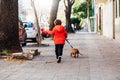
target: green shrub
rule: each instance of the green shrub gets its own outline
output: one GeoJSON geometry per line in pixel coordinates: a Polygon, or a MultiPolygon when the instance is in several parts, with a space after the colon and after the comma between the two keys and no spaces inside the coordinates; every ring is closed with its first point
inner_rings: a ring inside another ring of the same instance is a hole
{"type": "Polygon", "coordinates": [[[4,55],[8,55],[9,51],[6,49],[2,51],[3,56],[4,55]]]}

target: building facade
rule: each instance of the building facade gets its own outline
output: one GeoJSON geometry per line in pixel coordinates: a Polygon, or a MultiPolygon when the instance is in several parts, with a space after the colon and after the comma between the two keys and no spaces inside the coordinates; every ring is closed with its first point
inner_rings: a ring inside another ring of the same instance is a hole
{"type": "Polygon", "coordinates": [[[108,38],[113,39],[119,40],[120,38],[120,0],[95,0],[95,16],[96,22],[95,22],[97,27],[97,31],[100,31],[100,34],[108,38]]]}

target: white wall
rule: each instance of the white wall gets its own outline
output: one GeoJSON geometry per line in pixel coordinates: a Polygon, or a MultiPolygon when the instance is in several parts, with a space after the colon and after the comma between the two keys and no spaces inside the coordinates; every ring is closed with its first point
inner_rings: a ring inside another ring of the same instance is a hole
{"type": "Polygon", "coordinates": [[[120,6],[119,2],[120,0],[117,0],[117,3],[118,1],[116,8],[117,6],[117,14],[116,12],[117,15],[115,19],[115,39],[119,41],[120,41],[120,16],[119,11],[120,13],[120,9],[119,4],[120,6]]]}
{"type": "Polygon", "coordinates": [[[104,3],[103,10],[103,36],[107,37],[112,39],[113,37],[113,6],[112,1],[108,1],[105,5],[104,3]]]}
{"type": "Polygon", "coordinates": [[[120,18],[116,18],[115,21],[115,39],[120,41],[120,18]]]}
{"type": "MultiPolygon", "coordinates": [[[[97,6],[95,9],[95,14],[99,14],[99,8],[97,7],[102,7],[103,13],[103,36],[107,37],[108,38],[113,39],[113,27],[115,27],[115,39],[119,41],[120,41],[120,17],[117,17],[115,20],[115,26],[113,26],[113,0],[108,0],[107,3],[105,3],[101,5],[101,3],[98,5],[97,6]]],[[[99,18],[98,19],[99,21],[99,18]]]]}

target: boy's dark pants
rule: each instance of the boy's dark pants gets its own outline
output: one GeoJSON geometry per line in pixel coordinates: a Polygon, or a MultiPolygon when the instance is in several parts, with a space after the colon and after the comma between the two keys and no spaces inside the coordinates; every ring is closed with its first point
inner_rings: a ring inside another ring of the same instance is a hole
{"type": "Polygon", "coordinates": [[[64,44],[56,44],[55,47],[56,58],[58,58],[58,57],[63,55],[63,50],[64,44]]]}

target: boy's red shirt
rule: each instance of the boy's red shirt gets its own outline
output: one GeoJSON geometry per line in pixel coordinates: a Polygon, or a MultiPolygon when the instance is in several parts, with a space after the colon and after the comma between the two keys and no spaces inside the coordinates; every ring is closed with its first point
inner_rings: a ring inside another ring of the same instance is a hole
{"type": "Polygon", "coordinates": [[[64,27],[61,25],[56,25],[53,29],[52,31],[47,31],[48,33],[54,36],[54,43],[57,44],[65,44],[65,39],[66,39],[68,34],[64,27]]]}

